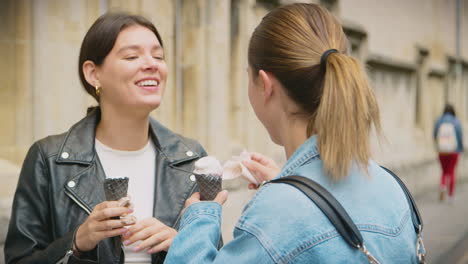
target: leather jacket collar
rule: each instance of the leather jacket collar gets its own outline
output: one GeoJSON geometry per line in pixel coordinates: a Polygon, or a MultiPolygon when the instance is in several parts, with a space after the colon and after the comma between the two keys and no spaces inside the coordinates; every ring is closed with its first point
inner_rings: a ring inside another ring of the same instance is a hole
{"type": "MultiPolygon", "coordinates": [[[[96,155],[94,141],[97,125],[100,120],[101,113],[99,108],[96,108],[85,118],[80,122],[76,123],[68,132],[56,158],[56,163],[76,163],[86,165],[90,165],[94,160],[96,155]],[[60,155],[63,153],[69,153],[65,155],[60,155]]],[[[197,153],[193,150],[188,148],[179,137],[173,137],[174,133],[150,117],[150,135],[158,151],[160,151],[168,160],[170,165],[175,165],[182,162],[198,158],[202,156],[201,153],[197,153]],[[164,141],[160,141],[159,138],[164,138],[164,141]]]]}

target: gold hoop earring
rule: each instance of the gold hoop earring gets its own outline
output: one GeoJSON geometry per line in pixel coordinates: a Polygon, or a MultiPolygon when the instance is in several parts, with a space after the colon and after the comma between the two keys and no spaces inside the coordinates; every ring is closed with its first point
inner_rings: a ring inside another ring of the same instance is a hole
{"type": "Polygon", "coordinates": [[[100,91],[101,93],[100,87],[96,85],[95,88],[95,92],[97,96],[100,96],[100,91]]]}

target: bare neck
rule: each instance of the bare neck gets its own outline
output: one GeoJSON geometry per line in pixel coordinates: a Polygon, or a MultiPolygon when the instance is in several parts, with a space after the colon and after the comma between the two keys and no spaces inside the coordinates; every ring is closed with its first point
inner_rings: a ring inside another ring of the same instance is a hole
{"type": "Polygon", "coordinates": [[[96,130],[96,138],[105,145],[109,147],[117,150],[132,151],[141,149],[148,143],[149,137],[149,113],[143,114],[134,113],[123,110],[120,111],[114,108],[107,107],[101,111],[101,119],[96,130]]]}
{"type": "Polygon", "coordinates": [[[307,127],[307,121],[296,119],[290,119],[286,124],[281,133],[282,142],[283,144],[286,156],[286,159],[289,159],[293,154],[307,139],[307,135],[306,131],[307,127]]]}

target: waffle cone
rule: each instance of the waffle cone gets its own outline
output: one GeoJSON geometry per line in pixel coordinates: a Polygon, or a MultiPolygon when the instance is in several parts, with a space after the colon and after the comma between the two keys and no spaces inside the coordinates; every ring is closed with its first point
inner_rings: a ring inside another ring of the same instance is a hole
{"type": "Polygon", "coordinates": [[[116,201],[122,198],[123,197],[127,196],[128,187],[128,183],[129,179],[126,177],[122,178],[111,178],[105,179],[104,183],[103,184],[105,195],[107,201],[116,201]]]}
{"type": "Polygon", "coordinates": [[[201,174],[203,175],[197,175],[195,176],[200,193],[200,200],[205,201],[212,201],[222,189],[222,178],[216,175],[205,175],[201,174]]]}

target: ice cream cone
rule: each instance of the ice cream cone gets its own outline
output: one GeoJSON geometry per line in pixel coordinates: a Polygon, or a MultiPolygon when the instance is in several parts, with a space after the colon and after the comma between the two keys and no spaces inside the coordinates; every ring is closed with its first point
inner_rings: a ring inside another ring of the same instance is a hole
{"type": "Polygon", "coordinates": [[[217,175],[209,174],[208,175],[202,174],[199,174],[195,175],[197,183],[200,193],[200,200],[205,201],[212,201],[222,189],[222,180],[221,175],[217,175]]]}
{"type": "MultiPolygon", "coordinates": [[[[104,180],[103,185],[105,196],[107,201],[117,201],[122,198],[127,196],[129,177],[125,177],[123,178],[109,178],[104,180]]],[[[120,236],[115,236],[117,237],[113,237],[114,248],[121,248],[122,244],[122,240],[120,236]]],[[[127,215],[129,216],[124,216],[123,223],[128,224],[133,224],[136,220],[135,216],[127,215]]],[[[112,219],[121,219],[121,217],[112,217],[112,219]]]]}
{"type": "Polygon", "coordinates": [[[215,200],[214,199],[218,193],[222,190],[222,167],[219,161],[214,157],[208,156],[200,159],[195,163],[195,168],[194,173],[196,180],[200,193],[200,200],[207,201],[215,200]]]}
{"type": "Polygon", "coordinates": [[[111,178],[105,179],[104,183],[103,184],[105,195],[107,201],[116,201],[122,198],[123,197],[127,196],[129,178],[125,177],[123,178],[111,178]]]}

